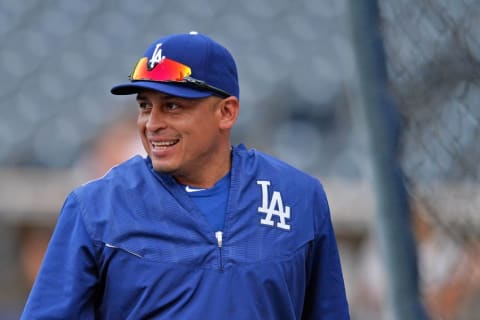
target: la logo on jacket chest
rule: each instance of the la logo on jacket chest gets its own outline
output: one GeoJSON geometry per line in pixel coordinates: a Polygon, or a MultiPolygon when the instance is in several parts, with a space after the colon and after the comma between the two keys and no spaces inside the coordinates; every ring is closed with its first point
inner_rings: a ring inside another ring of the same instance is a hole
{"type": "Polygon", "coordinates": [[[280,191],[273,191],[271,198],[269,198],[269,191],[270,181],[264,180],[257,180],[257,184],[261,186],[262,196],[262,205],[258,208],[258,212],[265,215],[264,217],[259,220],[261,224],[270,226],[275,227],[286,230],[290,230],[290,226],[286,220],[291,218],[291,214],[290,207],[285,205],[284,205],[280,191]]]}

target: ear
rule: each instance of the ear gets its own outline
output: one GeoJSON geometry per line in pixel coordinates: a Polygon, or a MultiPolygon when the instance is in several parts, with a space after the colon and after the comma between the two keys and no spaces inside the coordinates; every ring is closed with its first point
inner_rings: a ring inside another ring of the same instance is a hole
{"type": "Polygon", "coordinates": [[[235,123],[238,117],[239,111],[239,103],[238,98],[233,96],[224,99],[220,102],[218,111],[220,116],[219,123],[219,129],[231,129],[235,123]]]}

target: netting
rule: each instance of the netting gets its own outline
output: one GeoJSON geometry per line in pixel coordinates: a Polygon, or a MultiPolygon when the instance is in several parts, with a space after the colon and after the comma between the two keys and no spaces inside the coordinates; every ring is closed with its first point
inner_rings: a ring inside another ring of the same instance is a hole
{"type": "Polygon", "coordinates": [[[428,230],[420,228],[418,244],[420,258],[429,268],[423,268],[424,290],[434,319],[473,319],[478,313],[473,306],[479,291],[480,268],[478,263],[480,231],[480,104],[480,5],[479,1],[388,0],[380,2],[382,13],[382,28],[388,60],[390,85],[403,118],[403,148],[401,159],[410,192],[414,201],[414,211],[428,226],[428,230]],[[469,314],[464,314],[466,305],[470,305],[469,314]],[[437,272],[443,276],[431,276],[437,272]]]}
{"type": "Polygon", "coordinates": [[[479,1],[384,1],[382,6],[383,18],[383,28],[389,64],[390,79],[393,91],[399,103],[399,108],[404,118],[404,147],[402,157],[404,169],[414,190],[414,195],[428,207],[428,213],[453,234],[462,239],[480,237],[480,202],[479,174],[480,146],[478,142],[480,131],[480,39],[478,26],[480,14],[479,1]]]}

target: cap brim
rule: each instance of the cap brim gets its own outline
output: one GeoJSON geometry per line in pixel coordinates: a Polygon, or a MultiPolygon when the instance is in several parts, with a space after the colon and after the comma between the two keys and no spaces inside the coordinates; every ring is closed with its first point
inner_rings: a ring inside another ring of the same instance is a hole
{"type": "Polygon", "coordinates": [[[188,87],[178,85],[174,84],[154,82],[150,81],[137,81],[115,86],[111,89],[111,93],[115,95],[126,95],[135,94],[145,89],[155,90],[169,95],[176,96],[184,98],[202,98],[207,97],[212,95],[212,92],[208,91],[200,90],[188,87]]]}

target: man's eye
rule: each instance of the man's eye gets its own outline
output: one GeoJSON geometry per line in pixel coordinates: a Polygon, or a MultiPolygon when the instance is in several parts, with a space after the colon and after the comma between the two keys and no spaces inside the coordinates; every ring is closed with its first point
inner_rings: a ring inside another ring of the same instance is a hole
{"type": "Polygon", "coordinates": [[[178,104],[174,103],[167,103],[166,105],[166,109],[170,110],[170,111],[179,109],[180,106],[178,104]]]}
{"type": "Polygon", "coordinates": [[[139,102],[138,104],[139,108],[143,110],[143,109],[147,109],[149,106],[149,104],[145,102],[139,102]]]}

